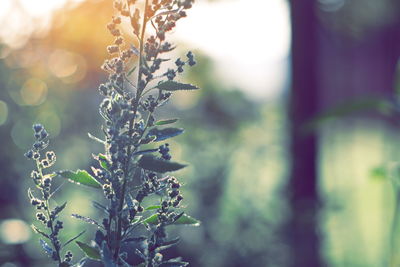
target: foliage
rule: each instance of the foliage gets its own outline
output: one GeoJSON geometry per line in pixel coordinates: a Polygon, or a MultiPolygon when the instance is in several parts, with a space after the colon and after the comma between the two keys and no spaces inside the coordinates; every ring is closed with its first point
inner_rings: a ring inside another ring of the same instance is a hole
{"type": "Polygon", "coordinates": [[[172,30],[178,20],[186,16],[185,10],[190,9],[194,0],[146,0],[142,9],[132,0],[125,1],[115,0],[114,7],[117,13],[106,27],[115,38],[115,42],[106,49],[113,58],[106,60],[101,68],[109,74],[108,80],[99,86],[100,93],[104,96],[99,111],[105,122],[103,126],[104,140],[88,134],[90,138],[104,145],[104,153],[93,156],[99,163],[91,168],[91,173],[84,170],[71,171],[66,170],[45,174],[44,170],[55,163],[55,153],[49,150],[42,160],[40,152],[48,146],[48,133],[41,124],[33,125],[36,141],[25,155],[36,162],[36,167],[31,176],[42,197],[38,198],[34,196],[32,190],[28,192],[32,204],[39,210],[45,211],[37,213],[37,219],[44,224],[47,230],[34,226],[35,231],[51,243],[40,241],[45,252],[60,266],[72,266],[72,253],[68,251],[61,257],[63,249],[74,241],[87,256],[73,266],[82,266],[87,258],[101,261],[106,267],[119,266],[184,266],[188,264],[179,258],[164,259],[162,252],[179,242],[178,238],[169,239],[165,229],[169,226],[182,224],[197,226],[199,221],[185,214],[180,208],[183,197],[180,192],[181,183],[177,179],[167,173],[184,168],[186,165],[171,161],[170,149],[168,143],[156,144],[183,133],[183,129],[164,126],[178,121],[174,119],[156,121],[156,110],[168,101],[174,90],[197,90],[196,86],[175,81],[176,74],[184,72],[184,65],[194,66],[196,62],[192,53],[188,52],[185,62],[179,57],[175,62],[176,68],[170,68],[163,72],[160,67],[166,60],[162,55],[173,50],[174,46],[166,40],[166,33],[172,30]],[[98,228],[91,244],[76,241],[83,233],[69,240],[62,245],[58,237],[64,223],[56,219],[67,203],[51,208],[49,201],[57,189],[51,190],[52,179],[56,177],[62,177],[76,184],[89,187],[102,193],[107,204],[95,203],[96,207],[106,212],[106,216],[100,222],[82,215],[74,214],[72,216],[98,228]],[[123,20],[128,19],[133,33],[139,44],[138,48],[126,42],[119,27],[123,20]],[[144,200],[154,195],[159,199],[157,205],[146,208],[142,207],[144,200]],[[151,25],[155,34],[146,38],[146,28],[151,25]],[[137,57],[137,66],[130,66],[130,59],[137,57]],[[131,75],[138,78],[133,82],[131,75]],[[134,187],[133,183],[140,184],[134,187]]]}

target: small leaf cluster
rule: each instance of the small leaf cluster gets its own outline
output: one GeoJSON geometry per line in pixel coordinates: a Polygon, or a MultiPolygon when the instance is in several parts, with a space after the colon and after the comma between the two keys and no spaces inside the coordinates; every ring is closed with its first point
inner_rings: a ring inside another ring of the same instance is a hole
{"type": "Polygon", "coordinates": [[[24,154],[29,159],[33,160],[36,164],[36,169],[31,172],[31,177],[38,191],[40,192],[41,196],[35,196],[32,189],[28,189],[28,196],[32,205],[37,210],[36,217],[37,221],[41,223],[46,230],[41,230],[39,226],[32,225],[33,230],[42,236],[46,240],[40,239],[40,243],[46,254],[61,266],[70,266],[69,264],[72,260],[72,253],[68,250],[62,259],[62,250],[69,242],[62,245],[59,239],[59,234],[63,227],[63,222],[57,218],[61,212],[66,206],[66,202],[61,205],[57,205],[51,208],[50,201],[55,190],[52,193],[52,179],[56,176],[53,173],[45,174],[45,169],[50,167],[56,162],[56,154],[52,151],[46,151],[43,157],[42,152],[46,149],[49,144],[49,135],[41,124],[33,124],[34,135],[36,140],[29,151],[24,154]]]}
{"type": "MultiPolygon", "coordinates": [[[[75,184],[86,186],[98,191],[103,198],[100,202],[93,201],[94,207],[103,211],[106,216],[98,221],[77,213],[71,216],[98,228],[91,244],[75,241],[86,256],[75,266],[82,266],[86,258],[101,261],[105,267],[130,266],[162,267],[167,266],[184,266],[188,264],[179,258],[167,259],[162,255],[163,251],[178,243],[180,238],[170,238],[167,233],[167,226],[181,224],[197,226],[200,222],[181,211],[183,198],[180,190],[182,185],[177,178],[168,173],[183,169],[186,165],[172,160],[169,144],[164,141],[184,133],[182,128],[168,127],[178,119],[157,119],[159,108],[167,103],[174,92],[181,90],[198,90],[196,86],[176,81],[176,76],[184,71],[185,66],[193,67],[196,63],[192,52],[188,52],[185,59],[180,58],[174,59],[174,67],[164,70],[163,63],[172,59],[166,58],[166,54],[174,49],[174,45],[167,41],[167,34],[175,27],[177,22],[186,16],[186,11],[191,8],[194,0],[146,0],[141,4],[135,0],[114,0],[115,14],[107,25],[107,29],[115,39],[106,49],[111,58],[105,60],[101,67],[108,75],[108,80],[99,86],[99,92],[104,98],[99,107],[99,112],[104,120],[102,128],[105,137],[99,138],[89,134],[90,138],[104,146],[104,152],[93,156],[95,162],[90,171],[82,170],[73,171],[65,170],[52,173],[51,177],[60,176],[75,184]],[[129,24],[132,35],[136,37],[138,44],[131,43],[125,38],[121,26],[124,22],[129,24]],[[155,201],[152,206],[144,206],[150,201],[155,201]],[[152,34],[146,34],[150,26],[152,34]]],[[[61,247],[58,240],[53,237],[58,235],[60,223],[54,221],[62,206],[47,214],[37,218],[42,222],[51,220],[51,240],[53,248],[45,243],[41,243],[46,252],[55,251],[57,255],[52,258],[65,266],[71,266],[72,255],[68,252],[62,262],[59,255],[61,247]]],[[[34,180],[36,185],[40,184],[43,192],[50,186],[43,181],[42,169],[53,164],[54,153],[46,154],[47,164],[37,158],[38,166],[34,180]]],[[[39,132],[34,148],[26,154],[30,158],[35,158],[39,148],[43,149],[48,144],[39,132]]],[[[47,208],[49,195],[42,194],[47,208]]],[[[34,199],[36,206],[43,205],[41,201],[34,199]]]]}

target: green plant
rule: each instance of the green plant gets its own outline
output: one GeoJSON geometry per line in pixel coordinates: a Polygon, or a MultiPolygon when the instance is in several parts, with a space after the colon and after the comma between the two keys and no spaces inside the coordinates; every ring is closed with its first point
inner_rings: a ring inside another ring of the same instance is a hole
{"type": "Polygon", "coordinates": [[[176,178],[167,174],[184,168],[186,165],[171,161],[168,143],[159,143],[183,133],[183,129],[166,126],[174,123],[178,119],[156,120],[156,110],[168,101],[174,91],[183,90],[197,90],[196,86],[175,81],[176,73],[182,73],[185,65],[193,66],[195,62],[193,54],[188,52],[186,61],[179,58],[175,61],[175,68],[170,68],[166,71],[161,70],[162,62],[169,61],[161,56],[173,50],[174,46],[166,40],[166,33],[172,30],[178,20],[186,16],[185,10],[190,8],[195,0],[146,0],[142,9],[136,6],[136,0],[114,0],[114,7],[117,13],[107,27],[116,40],[107,49],[112,58],[105,61],[101,68],[109,74],[108,80],[99,86],[99,91],[104,97],[99,110],[105,121],[103,126],[104,140],[89,134],[90,138],[104,145],[104,153],[95,155],[98,165],[91,168],[92,173],[82,170],[72,171],[68,170],[45,174],[44,170],[54,164],[56,159],[54,152],[48,151],[43,158],[40,153],[48,146],[48,134],[42,125],[38,124],[33,125],[36,141],[25,155],[36,162],[36,168],[31,175],[35,184],[42,196],[38,198],[32,190],[28,192],[31,203],[38,210],[37,219],[45,225],[46,231],[34,226],[35,231],[43,237],[40,241],[46,253],[60,266],[72,266],[72,253],[68,251],[63,256],[64,248],[75,240],[86,256],[73,266],[83,266],[87,257],[102,262],[105,267],[119,266],[187,266],[180,258],[163,259],[162,251],[178,243],[179,238],[169,239],[166,232],[166,226],[177,224],[199,225],[199,221],[185,214],[180,208],[183,198],[179,190],[181,185],[176,178]],[[93,202],[95,207],[107,213],[101,222],[75,213],[71,216],[96,226],[98,229],[93,239],[95,246],[76,241],[84,232],[62,244],[59,239],[59,232],[63,227],[62,221],[57,218],[67,203],[51,208],[50,201],[57,189],[52,191],[52,179],[58,176],[63,177],[72,182],[102,191],[106,203],[93,202]],[[123,17],[129,20],[133,35],[137,38],[139,45],[138,49],[132,44],[126,44],[119,26],[123,21],[123,17]],[[147,207],[142,206],[145,199],[151,199],[157,203],[147,207]],[[137,57],[137,66],[130,66],[128,62],[133,57],[137,57]],[[146,37],[146,28],[151,26],[154,33],[146,37]],[[131,77],[136,77],[135,82],[131,77]]]}

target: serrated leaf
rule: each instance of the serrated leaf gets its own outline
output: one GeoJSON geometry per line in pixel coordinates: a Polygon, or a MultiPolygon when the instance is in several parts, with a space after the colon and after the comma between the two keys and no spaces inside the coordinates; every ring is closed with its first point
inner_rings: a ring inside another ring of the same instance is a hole
{"type": "Polygon", "coordinates": [[[82,242],[78,241],[76,241],[76,242],[79,247],[85,254],[85,255],[91,259],[100,261],[101,259],[100,251],[96,248],[90,246],[82,242]]]}
{"type": "Polygon", "coordinates": [[[175,81],[163,81],[165,82],[161,82],[155,87],[161,90],[169,91],[188,90],[195,90],[199,89],[198,87],[193,85],[189,84],[180,83],[175,81]]]}
{"type": "Polygon", "coordinates": [[[77,214],[71,214],[72,217],[83,221],[87,223],[95,225],[99,227],[100,228],[105,228],[96,221],[88,217],[77,214]]]}
{"type": "Polygon", "coordinates": [[[63,246],[64,247],[68,245],[69,244],[74,241],[81,236],[87,231],[85,230],[83,230],[83,231],[79,233],[79,234],[72,238],[67,241],[63,246]]]}
{"type": "Polygon", "coordinates": [[[44,237],[48,238],[49,240],[49,236],[44,232],[38,228],[34,225],[32,223],[31,227],[35,233],[40,234],[44,237]]]}
{"type": "Polygon", "coordinates": [[[175,171],[179,170],[187,166],[176,162],[168,161],[161,159],[151,155],[144,155],[139,159],[138,163],[139,167],[148,170],[160,173],[175,171]]]}
{"type": "Polygon", "coordinates": [[[87,186],[100,189],[101,188],[101,184],[91,175],[86,171],[84,170],[78,170],[74,172],[73,171],[65,170],[66,171],[61,171],[57,172],[57,175],[67,179],[71,182],[78,184],[86,185],[87,186]]]}
{"type": "Polygon", "coordinates": [[[44,240],[40,239],[39,241],[41,246],[46,253],[49,257],[52,257],[53,251],[53,250],[44,240]]]}
{"type": "Polygon", "coordinates": [[[166,128],[162,129],[154,128],[148,132],[147,136],[156,136],[155,142],[156,141],[162,141],[179,135],[183,133],[184,131],[184,129],[180,128],[166,128]]]}
{"type": "Polygon", "coordinates": [[[178,119],[169,119],[167,120],[162,120],[155,122],[155,125],[158,126],[166,125],[174,123],[178,121],[178,119]]]}

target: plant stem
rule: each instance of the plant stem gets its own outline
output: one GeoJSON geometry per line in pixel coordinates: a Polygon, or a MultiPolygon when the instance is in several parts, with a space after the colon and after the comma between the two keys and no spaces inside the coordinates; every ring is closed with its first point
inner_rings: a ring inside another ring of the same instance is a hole
{"type": "MultiPolygon", "coordinates": [[[[61,260],[60,253],[59,249],[54,240],[55,235],[54,234],[53,222],[51,219],[50,209],[49,200],[47,199],[45,199],[45,208],[48,218],[50,225],[51,234],[52,238],[50,238],[57,255],[57,259],[60,265],[62,263],[61,260]]],[[[44,179],[42,168],[39,160],[36,160],[36,166],[42,181],[43,183],[43,177],[44,179]]],[[[41,184],[41,190],[45,190],[44,189],[41,184]]]]}
{"type": "MultiPolygon", "coordinates": [[[[133,128],[135,119],[138,109],[141,94],[144,89],[139,86],[142,76],[142,61],[144,42],[144,36],[146,28],[147,20],[147,14],[148,0],[146,0],[144,7],[144,12],[142,26],[141,37],[139,41],[140,45],[139,61],[138,66],[139,66],[137,87],[136,96],[133,105],[134,110],[133,115],[133,119],[130,121],[128,134],[130,138],[133,133],[133,128]]],[[[124,168],[124,178],[122,187],[121,191],[120,200],[119,206],[117,211],[118,215],[117,222],[117,234],[116,247],[114,255],[114,259],[117,261],[118,259],[121,241],[122,227],[122,211],[123,207],[125,198],[126,188],[129,172],[129,165],[132,151],[131,150],[131,146],[128,146],[127,157],[124,168]]]]}

